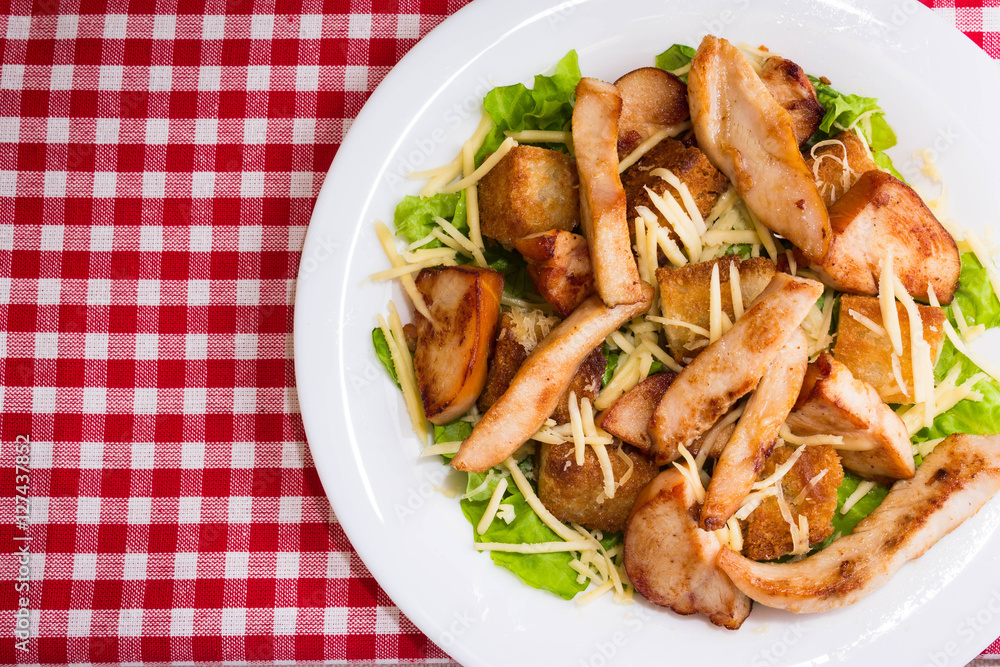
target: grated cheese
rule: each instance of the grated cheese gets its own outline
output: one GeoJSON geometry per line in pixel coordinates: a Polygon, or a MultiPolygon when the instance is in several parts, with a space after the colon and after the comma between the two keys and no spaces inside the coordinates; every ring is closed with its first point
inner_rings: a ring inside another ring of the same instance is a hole
{"type": "Polygon", "coordinates": [[[592,547],[589,542],[580,540],[573,541],[538,543],[491,543],[483,542],[474,544],[476,551],[491,551],[527,554],[555,553],[577,551],[592,547]]]}
{"type": "Polygon", "coordinates": [[[806,500],[810,491],[818,484],[830,469],[824,469],[811,478],[807,485],[803,488],[793,501],[794,505],[798,506],[806,500]]]}
{"type": "Polygon", "coordinates": [[[514,147],[518,144],[513,138],[508,137],[497,149],[497,150],[484,160],[482,164],[471,174],[465,177],[457,182],[442,188],[440,192],[444,194],[453,194],[465,189],[477,183],[514,147]]]}
{"type": "Polygon", "coordinates": [[[462,248],[465,254],[473,258],[479,267],[488,268],[488,264],[485,259],[480,248],[462,233],[448,221],[435,215],[434,219],[448,235],[452,237],[462,248]]]}
{"type": "Polygon", "coordinates": [[[621,174],[640,159],[653,148],[663,140],[667,138],[671,138],[678,135],[691,127],[691,121],[685,121],[675,125],[666,126],[655,132],[638,146],[619,163],[618,173],[621,174]]]}
{"type": "Polygon", "coordinates": [[[446,454],[456,454],[461,446],[462,441],[452,441],[434,444],[426,447],[420,452],[419,457],[421,458],[446,454]]]}
{"type": "Polygon", "coordinates": [[[742,295],[740,274],[736,262],[732,262],[729,267],[730,275],[730,284],[731,296],[734,313],[734,319],[738,320],[744,313],[744,305],[742,295]]]}
{"type": "Polygon", "coordinates": [[[696,462],[685,445],[679,445],[679,452],[686,462],[686,466],[682,465],[675,461],[673,465],[680,471],[691,484],[698,503],[703,503],[705,498],[706,490],[699,473],[699,469],[696,462]]]}
{"type": "Polygon", "coordinates": [[[659,177],[665,181],[677,191],[680,197],[688,216],[692,221],[700,234],[705,235],[707,228],[705,222],[686,184],[681,181],[673,172],[666,168],[662,167],[650,171],[650,175],[659,177]]]}
{"type": "Polygon", "coordinates": [[[895,285],[892,254],[889,253],[884,261],[879,280],[879,302],[883,323],[893,347],[894,353],[901,356],[903,352],[901,328],[895,303],[895,285]]]}
{"type": "Polygon", "coordinates": [[[847,514],[851,508],[876,486],[875,482],[867,481],[862,481],[853,493],[848,497],[840,511],[843,514],[847,514]]]}
{"type": "Polygon", "coordinates": [[[709,335],[709,340],[712,344],[722,336],[722,318],[723,314],[721,304],[721,293],[719,271],[719,265],[715,264],[712,269],[710,285],[709,322],[710,320],[709,335]]]}
{"type": "Polygon", "coordinates": [[[837,447],[844,445],[843,436],[825,435],[800,436],[793,434],[787,424],[783,424],[779,431],[779,437],[789,444],[814,446],[823,445],[829,445],[837,447]]]}
{"type": "Polygon", "coordinates": [[[494,490],[484,513],[477,525],[477,534],[481,536],[486,533],[493,521],[498,510],[501,501],[508,487],[508,483],[506,478],[501,478],[494,490]]]}
{"type": "Polygon", "coordinates": [[[515,329],[515,337],[529,354],[543,338],[544,339],[559,322],[558,318],[547,314],[538,309],[519,307],[514,306],[508,313],[512,318],[515,329]]]}
{"type": "Polygon", "coordinates": [[[412,426],[418,439],[426,440],[431,431],[424,415],[423,406],[412,365],[412,360],[406,347],[401,325],[395,326],[399,320],[394,304],[390,300],[390,319],[389,323],[380,313],[378,317],[378,324],[384,335],[390,350],[390,354],[397,377],[400,383],[404,399],[404,404],[410,417],[412,426]]]}
{"type": "MultiPolygon", "coordinates": [[[[394,238],[385,224],[380,221],[376,221],[375,226],[376,233],[386,255],[393,267],[401,267],[406,263],[397,251],[394,238]]],[[[430,321],[434,321],[422,295],[416,288],[412,275],[407,274],[400,277],[400,282],[415,308],[419,312],[430,321]]]]}
{"type": "Polygon", "coordinates": [[[582,421],[580,411],[575,392],[571,390],[568,399],[568,409],[570,417],[570,422],[575,450],[575,461],[578,466],[582,466],[585,461],[585,445],[582,421]]]}
{"type": "Polygon", "coordinates": [[[756,482],[752,485],[751,490],[755,491],[764,489],[777,484],[794,466],[804,451],[804,446],[798,446],[784,463],[780,466],[766,479],[756,482]]]}
{"type": "Polygon", "coordinates": [[[426,268],[439,265],[448,266],[453,266],[457,264],[453,258],[442,257],[426,259],[422,261],[388,269],[372,274],[368,279],[374,282],[378,282],[392,279],[418,272],[426,268]]]}
{"type": "Polygon", "coordinates": [[[649,188],[644,188],[655,208],[674,231],[687,251],[688,259],[693,263],[700,261],[703,245],[699,234],[693,223],[681,209],[672,196],[662,197],[649,188]]]}
{"type": "MultiPolygon", "coordinates": [[[[689,262],[674,240],[670,236],[668,230],[660,227],[657,216],[646,206],[635,206],[636,210],[647,225],[647,237],[652,235],[655,239],[656,243],[663,251],[669,262],[676,266],[683,266],[689,262]]],[[[655,259],[656,254],[654,245],[654,252],[650,253],[655,259]]],[[[651,242],[647,239],[647,245],[651,242]]]]}
{"type": "MultiPolygon", "coordinates": [[[[540,500],[528,481],[524,476],[517,464],[512,458],[507,458],[503,464],[507,469],[517,488],[521,492],[529,506],[534,510],[543,523],[568,542],[577,542],[578,534],[553,516],[540,500]]],[[[570,550],[577,550],[594,548],[594,539],[591,543],[584,542],[582,547],[577,547],[570,550]]]]}
{"type": "Polygon", "coordinates": [[[891,274],[894,285],[895,296],[903,305],[909,318],[911,363],[914,388],[914,400],[924,406],[924,425],[928,427],[932,425],[935,413],[934,404],[934,380],[931,348],[924,338],[924,330],[921,316],[918,307],[898,278],[895,274],[891,274]]]}
{"type": "Polygon", "coordinates": [[[525,130],[521,131],[506,131],[504,136],[512,138],[520,143],[560,143],[568,146],[572,144],[572,133],[568,131],[525,130]]]}
{"type": "Polygon", "coordinates": [[[908,399],[910,395],[902,374],[901,363],[900,357],[893,351],[891,354],[891,362],[894,378],[901,393],[908,399]]]}
{"type": "Polygon", "coordinates": [[[874,333],[880,336],[886,336],[888,335],[884,327],[873,320],[853,309],[849,309],[848,312],[851,317],[870,330],[874,333]]]}

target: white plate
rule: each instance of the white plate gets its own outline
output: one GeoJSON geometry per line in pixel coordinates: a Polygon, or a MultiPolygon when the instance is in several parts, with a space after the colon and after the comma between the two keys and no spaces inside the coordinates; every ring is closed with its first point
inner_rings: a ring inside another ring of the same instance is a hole
{"type": "Polygon", "coordinates": [[[340,522],[366,565],[398,606],[435,642],[464,664],[633,665],[653,661],[677,664],[850,664],[963,665],[1000,634],[999,504],[996,500],[868,598],[845,610],[800,617],[758,606],[738,633],[719,629],[699,617],[681,617],[646,604],[618,607],[606,597],[584,608],[528,587],[472,549],[472,530],[455,501],[432,490],[448,471],[439,461],[417,461],[418,443],[411,432],[402,399],[372,354],[371,330],[390,297],[403,304],[401,293],[383,284],[362,284],[367,275],[387,265],[372,229],[374,219],[390,221],[398,198],[417,189],[404,173],[448,162],[477,124],[481,97],[492,85],[524,81],[548,69],[571,48],[578,49],[582,73],[610,80],[635,67],[652,65],[654,56],[676,41],[696,46],[706,31],[785,53],[811,73],[828,76],[836,89],[879,97],[901,144],[890,152],[905,175],[914,174],[913,150],[932,146],[948,183],[951,213],[962,224],[980,228],[998,212],[1000,76],[995,65],[972,42],[913,0],[873,4],[862,0],[582,1],[482,0],[465,7],[415,46],[377,89],[355,123],[334,162],[317,201],[300,265],[295,322],[295,358],[299,400],[313,458],[340,522]]]}

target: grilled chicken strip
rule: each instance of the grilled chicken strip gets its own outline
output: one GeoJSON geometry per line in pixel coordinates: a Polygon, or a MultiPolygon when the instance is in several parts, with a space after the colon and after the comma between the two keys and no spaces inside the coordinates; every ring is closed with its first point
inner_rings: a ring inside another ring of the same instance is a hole
{"type": "Polygon", "coordinates": [[[461,446],[450,464],[458,470],[482,472],[503,461],[534,435],[553,411],[585,359],[608,335],[630,319],[648,310],[652,302],[654,288],[640,281],[644,297],[637,303],[609,308],[595,295],[583,302],[576,310],[545,337],[522,364],[507,390],[488,410],[461,446]]]}
{"type": "Polygon", "coordinates": [[[755,387],[771,361],[800,324],[824,289],[820,283],[779,273],[732,328],[698,355],[677,377],[663,395],[652,416],[648,430],[652,443],[650,454],[660,465],[676,459],[680,445],[687,447],[700,435],[710,428],[737,400],[755,387]]]}
{"type": "Polygon", "coordinates": [[[580,185],[581,222],[590,250],[597,290],[607,306],[642,303],[644,293],[631,245],[627,219],[626,198],[618,171],[619,163],[617,149],[618,121],[622,105],[621,98],[615,86],[595,79],[583,78],[576,87],[576,102],[572,117],[572,128],[580,185]]]}
{"type": "Polygon", "coordinates": [[[1000,435],[976,436],[962,434],[949,436],[926,458],[913,479],[897,482],[879,507],[857,525],[851,535],[838,539],[825,549],[798,562],[776,563],[759,563],[745,558],[729,548],[723,548],[717,562],[741,591],[762,604],[799,613],[820,612],[853,604],[883,585],[903,564],[920,556],[962,522],[976,513],[1000,488],[1000,435]]]}
{"type": "Polygon", "coordinates": [[[825,109],[818,101],[815,88],[801,67],[792,61],[778,56],[772,56],[762,63],[760,77],[763,84],[781,106],[788,111],[792,120],[794,134],[800,146],[804,144],[817,130],[825,113],[825,109]]]}
{"type": "Polygon", "coordinates": [[[709,617],[712,623],[734,630],[739,628],[751,611],[751,602],[715,564],[721,547],[715,534],[699,529],[692,515],[695,503],[695,494],[690,484],[678,470],[671,468],[661,473],[647,485],[638,496],[627,521],[624,538],[624,563],[629,579],[641,595],[651,602],[685,615],[699,612],[709,617]]]}
{"type": "Polygon", "coordinates": [[[779,431],[796,400],[808,363],[807,340],[801,328],[797,328],[764,372],[756,390],[750,398],[732,436],[724,448],[715,468],[700,515],[700,527],[706,530],[720,530],[737,510],[748,494],[773,447],[779,431]]]}
{"type": "Polygon", "coordinates": [[[843,466],[868,479],[883,482],[913,477],[915,470],[911,444],[907,430],[901,418],[884,402],[872,386],[854,378],[849,369],[825,351],[808,369],[794,411],[788,416],[787,425],[796,435],[834,435],[843,437],[845,447],[839,448],[843,466]]]}
{"type": "Polygon", "coordinates": [[[728,41],[708,35],[703,40],[693,60],[689,76],[688,88],[693,127],[699,146],[718,169],[727,175],[749,208],[765,226],[788,239],[813,261],[819,261],[827,252],[831,235],[831,227],[826,207],[801,154],[790,115],[775,99],[740,52],[728,41]]]}
{"type": "Polygon", "coordinates": [[[648,377],[623,395],[609,408],[597,416],[597,422],[600,427],[613,435],[634,446],[645,454],[649,451],[650,441],[647,430],[651,416],[661,397],[676,375],[670,372],[662,372],[648,377]]]}

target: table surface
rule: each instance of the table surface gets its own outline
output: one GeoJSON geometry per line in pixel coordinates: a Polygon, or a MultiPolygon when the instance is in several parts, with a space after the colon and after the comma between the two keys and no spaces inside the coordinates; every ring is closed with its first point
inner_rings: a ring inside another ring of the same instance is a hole
{"type": "MultiPolygon", "coordinates": [[[[295,392],[292,356],[292,311],[299,254],[316,195],[343,136],[375,86],[407,50],[465,1],[175,0],[9,0],[0,22],[0,395],[0,609],[0,663],[319,662],[450,662],[448,656],[399,612],[353,551],[327,502],[306,445],[295,392]],[[19,613],[29,627],[23,651],[17,646],[19,613]],[[27,503],[27,523],[17,523],[27,503]]],[[[999,59],[1000,2],[936,2],[936,11],[999,59]]],[[[1000,656],[1000,640],[983,654],[1000,656]]]]}

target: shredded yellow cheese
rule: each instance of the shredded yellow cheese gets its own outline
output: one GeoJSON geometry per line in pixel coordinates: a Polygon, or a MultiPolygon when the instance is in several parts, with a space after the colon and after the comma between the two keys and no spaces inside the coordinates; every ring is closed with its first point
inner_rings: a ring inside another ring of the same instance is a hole
{"type": "Polygon", "coordinates": [[[634,164],[659,143],[664,139],[673,137],[691,128],[691,121],[685,121],[678,124],[664,127],[655,132],[638,146],[627,156],[620,162],[618,170],[620,174],[634,164]]]}
{"type": "Polygon", "coordinates": [[[712,269],[710,284],[710,293],[709,314],[710,318],[709,335],[709,340],[712,344],[722,336],[722,318],[723,314],[721,304],[721,293],[719,271],[719,265],[715,264],[712,269]]]}
{"type": "Polygon", "coordinates": [[[486,158],[483,162],[473,173],[450,185],[441,189],[441,193],[448,194],[453,194],[465,189],[479,182],[511,149],[518,144],[513,138],[508,137],[501,144],[496,151],[486,158]]]}
{"type": "Polygon", "coordinates": [[[841,514],[847,514],[853,506],[877,485],[871,481],[862,481],[853,493],[849,496],[840,510],[841,514]]]}
{"type": "Polygon", "coordinates": [[[894,352],[899,356],[903,354],[901,329],[896,306],[895,283],[893,265],[893,258],[890,251],[885,258],[879,280],[879,301],[883,323],[892,344],[894,352]]]}
{"type": "Polygon", "coordinates": [[[478,535],[484,535],[491,525],[508,486],[507,478],[501,478],[494,490],[486,509],[476,528],[478,535]]]}
{"type": "Polygon", "coordinates": [[[785,462],[780,466],[767,478],[754,483],[750,489],[756,491],[764,489],[777,484],[794,466],[804,451],[804,446],[798,446],[785,462]]]}
{"type": "Polygon", "coordinates": [[[580,540],[572,541],[540,543],[491,543],[483,542],[474,544],[476,551],[492,551],[528,554],[554,553],[576,551],[592,547],[590,542],[580,540]]]}
{"type": "Polygon", "coordinates": [[[779,437],[789,444],[814,446],[821,445],[830,445],[837,447],[844,444],[842,436],[825,435],[800,436],[793,433],[786,424],[780,428],[779,437]]]}
{"type": "MultiPolygon", "coordinates": [[[[388,228],[380,221],[376,221],[375,230],[384,251],[392,266],[397,268],[402,266],[406,263],[397,251],[394,238],[388,228]]],[[[413,277],[408,274],[400,276],[400,282],[415,308],[419,312],[430,321],[434,321],[423,297],[416,288],[413,277]]]]}

